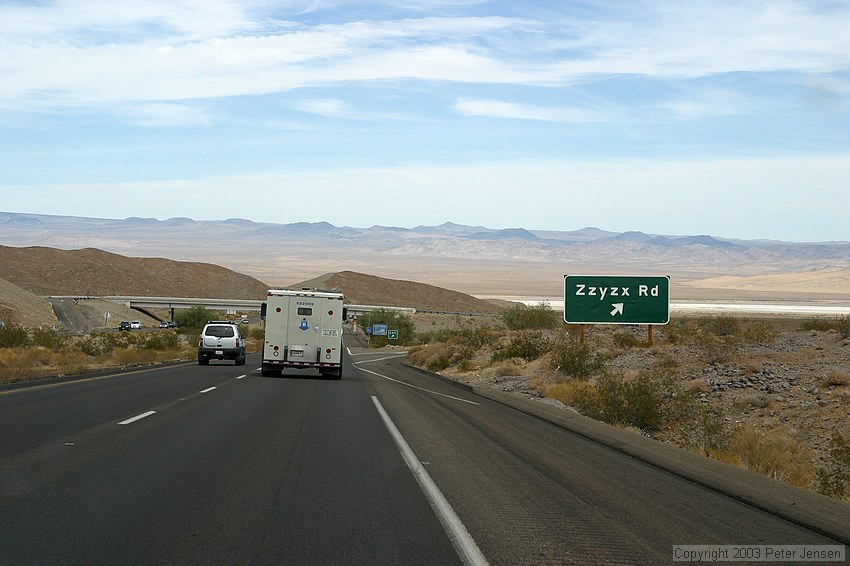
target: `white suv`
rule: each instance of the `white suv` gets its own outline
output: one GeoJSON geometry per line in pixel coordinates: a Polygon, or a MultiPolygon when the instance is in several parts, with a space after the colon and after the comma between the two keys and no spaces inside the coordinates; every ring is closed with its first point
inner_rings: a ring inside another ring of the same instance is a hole
{"type": "Polygon", "coordinates": [[[208,365],[210,359],[233,359],[236,365],[244,365],[246,353],[244,339],[239,330],[238,325],[230,321],[210,321],[204,327],[201,333],[198,349],[198,365],[208,365]]]}

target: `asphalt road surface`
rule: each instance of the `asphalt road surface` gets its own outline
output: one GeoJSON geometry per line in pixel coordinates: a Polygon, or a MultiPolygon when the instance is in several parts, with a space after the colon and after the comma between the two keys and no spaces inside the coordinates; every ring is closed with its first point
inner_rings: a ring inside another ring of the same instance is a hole
{"type": "Polygon", "coordinates": [[[76,304],[73,299],[53,299],[48,299],[59,322],[62,330],[75,332],[87,330],[89,326],[79,311],[76,304]]]}
{"type": "Polygon", "coordinates": [[[838,544],[834,540],[776,517],[530,415],[402,365],[398,354],[356,348],[347,336],[351,354],[345,357],[343,381],[323,380],[307,371],[280,378],[260,378],[256,355],[243,368],[224,361],[207,367],[185,364],[0,390],[0,564],[459,564],[670,564],[674,544],[739,545],[838,544]]]}

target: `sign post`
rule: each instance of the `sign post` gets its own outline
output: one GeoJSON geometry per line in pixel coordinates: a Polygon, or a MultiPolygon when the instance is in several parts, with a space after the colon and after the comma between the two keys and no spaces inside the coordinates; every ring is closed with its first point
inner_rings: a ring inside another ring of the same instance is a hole
{"type": "Polygon", "coordinates": [[[564,275],[564,321],[569,324],[669,324],[669,298],[670,276],[604,276],[564,275]]]}

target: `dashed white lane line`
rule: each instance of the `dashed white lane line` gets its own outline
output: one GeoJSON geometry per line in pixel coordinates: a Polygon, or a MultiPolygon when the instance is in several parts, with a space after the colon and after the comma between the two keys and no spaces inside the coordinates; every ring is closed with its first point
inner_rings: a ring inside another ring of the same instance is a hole
{"type": "Polygon", "coordinates": [[[151,410],[140,414],[125,420],[118,423],[120,425],[125,425],[130,424],[139,420],[143,419],[156,413],[156,411],[151,410]]]}
{"type": "Polygon", "coordinates": [[[465,565],[484,566],[489,563],[464,525],[409,445],[394,424],[376,397],[372,396],[372,400],[407,464],[421,488],[431,502],[444,528],[455,546],[458,553],[465,565]]]}
{"type": "MultiPolygon", "coordinates": [[[[125,425],[130,424],[145,418],[152,415],[156,413],[156,410],[151,410],[125,420],[118,423],[120,425],[125,425]]],[[[217,386],[213,386],[198,392],[201,394],[205,394],[217,389],[217,386]]],[[[235,378],[236,379],[242,379],[248,376],[246,373],[235,378]]],[[[179,400],[183,401],[185,399],[182,398],[179,400]]]]}

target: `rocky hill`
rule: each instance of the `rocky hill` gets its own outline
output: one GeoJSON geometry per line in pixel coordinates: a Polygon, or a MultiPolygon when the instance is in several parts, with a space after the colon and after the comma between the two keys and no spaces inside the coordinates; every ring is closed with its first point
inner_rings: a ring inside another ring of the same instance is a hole
{"type": "Polygon", "coordinates": [[[9,324],[31,327],[46,325],[52,326],[56,323],[51,304],[47,301],[15,285],[4,279],[0,278],[0,321],[9,324]]]}
{"type": "Polygon", "coordinates": [[[346,301],[352,304],[412,307],[418,310],[430,310],[484,314],[500,312],[504,308],[496,303],[483,300],[458,292],[430,285],[408,281],[390,279],[348,271],[330,273],[289,287],[294,289],[307,288],[342,292],[346,297],[346,301]]]}
{"type": "Polygon", "coordinates": [[[216,265],[196,262],[183,262],[160,258],[132,258],[96,249],[64,250],[42,247],[17,248],[0,246],[0,276],[16,286],[38,295],[83,295],[90,296],[115,295],[173,296],[208,298],[224,297],[238,299],[256,299],[264,296],[269,286],[256,279],[216,265]]]}

